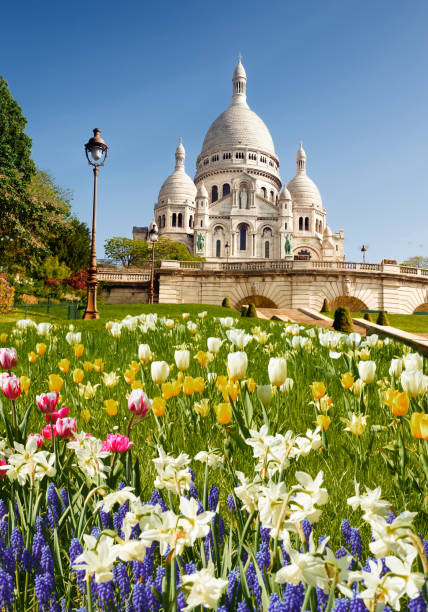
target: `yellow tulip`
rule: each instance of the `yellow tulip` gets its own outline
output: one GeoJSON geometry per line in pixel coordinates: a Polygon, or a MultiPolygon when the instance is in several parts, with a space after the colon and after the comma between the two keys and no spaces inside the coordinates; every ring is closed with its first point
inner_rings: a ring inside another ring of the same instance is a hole
{"type": "Polygon", "coordinates": [[[30,351],[32,352],[28,353],[28,360],[31,364],[35,363],[38,357],[38,356],[34,351],[30,351]]]}
{"type": "Polygon", "coordinates": [[[63,373],[67,373],[69,371],[70,361],[66,358],[64,358],[58,362],[58,366],[61,372],[63,373]]]}
{"type": "Polygon", "coordinates": [[[396,394],[390,407],[393,415],[396,416],[403,416],[408,413],[410,400],[406,392],[403,391],[396,394]]]}
{"type": "Polygon", "coordinates": [[[203,392],[204,390],[205,384],[205,380],[201,377],[196,377],[194,380],[194,391],[197,392],[203,392]]]}
{"type": "Polygon", "coordinates": [[[103,372],[104,368],[104,364],[102,359],[100,358],[96,358],[93,363],[93,367],[96,372],[103,372]]]}
{"type": "Polygon", "coordinates": [[[389,388],[388,390],[384,392],[384,403],[388,405],[392,411],[392,406],[395,398],[398,393],[399,393],[398,390],[397,390],[393,388],[389,388]]]}
{"type": "Polygon", "coordinates": [[[135,380],[135,371],[132,369],[127,369],[124,373],[123,375],[127,384],[132,385],[132,384],[135,380]]]}
{"type": "Polygon", "coordinates": [[[137,389],[144,389],[145,385],[145,383],[140,380],[134,380],[132,384],[131,383],[131,388],[132,390],[137,389]]]}
{"type": "Polygon", "coordinates": [[[220,424],[227,425],[231,421],[232,415],[232,408],[230,403],[220,403],[214,407],[217,416],[217,420],[220,424]]]}
{"type": "Polygon", "coordinates": [[[354,382],[354,376],[349,371],[347,372],[342,374],[340,380],[342,385],[344,389],[351,389],[352,386],[354,382]]]}
{"type": "Polygon", "coordinates": [[[310,386],[314,399],[318,400],[322,398],[325,394],[326,392],[326,388],[324,383],[315,381],[310,386]]]}
{"type": "Polygon", "coordinates": [[[74,383],[78,384],[81,383],[84,377],[84,372],[82,369],[76,368],[73,372],[73,379],[74,383]]]}
{"type": "Polygon", "coordinates": [[[31,380],[30,379],[30,378],[24,375],[20,377],[20,385],[21,391],[27,395],[31,380]]]}
{"type": "Polygon", "coordinates": [[[247,389],[251,394],[256,388],[256,383],[253,378],[250,378],[246,380],[246,385],[247,389]]]}
{"type": "Polygon", "coordinates": [[[41,356],[45,354],[47,347],[48,346],[44,343],[37,343],[36,346],[36,351],[37,355],[41,356]]]}
{"type": "Polygon", "coordinates": [[[411,432],[413,437],[419,439],[428,440],[428,414],[421,412],[423,413],[412,413],[410,420],[410,426],[411,432]]]}
{"type": "Polygon", "coordinates": [[[367,423],[367,416],[359,414],[352,414],[351,420],[342,418],[344,419],[341,420],[347,424],[345,431],[349,431],[355,435],[360,436],[365,430],[367,423]]]}
{"type": "Polygon", "coordinates": [[[83,411],[82,409],[81,415],[82,417],[85,421],[87,423],[89,422],[91,414],[89,409],[84,409],[83,411]]]}
{"type": "Polygon", "coordinates": [[[73,346],[75,357],[80,358],[82,355],[84,351],[84,345],[82,344],[77,344],[73,346]]]}
{"type": "Polygon", "coordinates": [[[48,376],[48,380],[49,390],[52,391],[59,393],[61,389],[63,384],[63,380],[59,375],[55,374],[51,374],[48,376]]]}
{"type": "Polygon", "coordinates": [[[118,401],[117,401],[113,399],[107,399],[103,401],[106,413],[110,416],[114,416],[117,414],[118,408],[118,401]]]}
{"type": "Polygon", "coordinates": [[[316,425],[318,426],[325,431],[327,431],[330,425],[331,420],[329,416],[324,414],[319,414],[317,417],[316,421],[316,425]]]}
{"type": "Polygon", "coordinates": [[[130,363],[129,368],[130,369],[132,369],[135,373],[136,374],[138,373],[140,369],[140,364],[136,361],[134,360],[130,363]]]}
{"type": "Polygon", "coordinates": [[[239,382],[233,383],[235,382],[230,381],[224,389],[222,393],[223,397],[223,399],[227,402],[231,398],[233,402],[236,402],[236,400],[240,390],[239,382]]]}
{"type": "Polygon", "coordinates": [[[0,340],[2,344],[3,342],[3,344],[7,342],[8,334],[6,333],[1,333],[0,336],[0,340]]]}
{"type": "Polygon", "coordinates": [[[359,353],[360,359],[363,361],[368,361],[370,358],[370,350],[366,348],[363,348],[359,353]]]}
{"type": "Polygon", "coordinates": [[[206,368],[208,364],[209,363],[214,360],[214,355],[210,352],[206,352],[199,350],[195,357],[195,358],[202,367],[206,368]]]}
{"type": "Polygon", "coordinates": [[[91,372],[93,368],[93,364],[91,362],[87,361],[86,360],[83,364],[83,367],[86,372],[91,372]]]}
{"type": "Polygon", "coordinates": [[[195,390],[194,385],[194,380],[191,376],[186,376],[183,383],[183,391],[186,395],[190,395],[194,393],[195,390]]]}
{"type": "Polygon", "coordinates": [[[166,410],[166,400],[159,396],[158,396],[153,399],[152,408],[153,412],[155,416],[160,417],[164,415],[166,410]]]}
{"type": "Polygon", "coordinates": [[[207,416],[210,410],[209,398],[203,398],[199,402],[195,402],[193,407],[196,413],[203,417],[207,416]]]}

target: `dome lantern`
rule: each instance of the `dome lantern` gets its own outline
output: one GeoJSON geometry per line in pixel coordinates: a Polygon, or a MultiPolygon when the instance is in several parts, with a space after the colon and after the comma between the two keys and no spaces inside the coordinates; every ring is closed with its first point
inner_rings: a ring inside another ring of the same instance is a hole
{"type": "Polygon", "coordinates": [[[296,155],[297,173],[298,174],[306,174],[306,154],[304,150],[302,145],[302,141],[300,141],[300,144],[299,149],[296,155]]]}
{"type": "Polygon", "coordinates": [[[181,169],[184,170],[185,155],[185,151],[184,147],[182,143],[182,139],[180,136],[179,141],[179,143],[176,150],[175,154],[175,158],[176,162],[175,169],[177,170],[181,169]]]}
{"type": "Polygon", "coordinates": [[[245,70],[241,62],[242,57],[239,53],[238,59],[238,63],[234,71],[232,79],[233,85],[233,89],[232,104],[242,104],[246,105],[246,85],[247,79],[245,70]]]}

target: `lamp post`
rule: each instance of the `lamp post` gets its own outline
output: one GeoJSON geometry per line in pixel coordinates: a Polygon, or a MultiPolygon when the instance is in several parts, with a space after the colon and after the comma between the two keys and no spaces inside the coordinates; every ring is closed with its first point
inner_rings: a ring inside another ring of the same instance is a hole
{"type": "Polygon", "coordinates": [[[365,254],[367,251],[369,247],[369,245],[365,245],[363,244],[361,248],[361,251],[363,255],[363,261],[365,264],[365,254]]]}
{"type": "Polygon", "coordinates": [[[85,152],[88,162],[93,168],[94,179],[93,196],[92,238],[91,245],[90,265],[88,270],[87,289],[87,306],[83,318],[86,319],[98,319],[99,315],[96,302],[96,295],[98,282],[97,277],[96,246],[96,219],[97,197],[97,179],[99,167],[104,165],[108,152],[108,148],[104,141],[100,136],[101,132],[98,128],[93,130],[94,135],[85,145],[85,152]]]}
{"type": "Polygon", "coordinates": [[[154,219],[149,229],[148,236],[149,240],[152,245],[152,258],[151,273],[150,282],[149,301],[150,305],[154,303],[154,266],[155,244],[159,237],[158,232],[158,228],[156,223],[154,219]]]}
{"type": "Polygon", "coordinates": [[[229,249],[229,244],[227,241],[225,245],[226,255],[226,263],[228,263],[229,249]]]}

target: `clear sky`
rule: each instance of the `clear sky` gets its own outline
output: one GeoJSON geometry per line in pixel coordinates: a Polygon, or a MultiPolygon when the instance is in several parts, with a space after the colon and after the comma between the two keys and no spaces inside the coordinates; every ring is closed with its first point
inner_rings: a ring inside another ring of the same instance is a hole
{"type": "Polygon", "coordinates": [[[369,244],[368,261],[428,254],[428,0],[270,0],[186,1],[106,0],[102,2],[7,0],[1,7],[0,70],[28,120],[27,133],[33,138],[33,158],[38,166],[52,173],[57,183],[74,191],[73,209],[80,219],[91,222],[92,174],[85,160],[83,146],[97,126],[111,149],[108,161],[100,173],[97,253],[101,256],[104,240],[114,235],[131,236],[132,226],[149,225],[160,186],[173,169],[177,141],[181,135],[187,152],[186,171],[193,177],[197,158],[208,126],[230,104],[232,72],[241,51],[248,78],[248,103],[270,129],[279,158],[282,180],[287,182],[295,175],[295,156],[300,139],[306,149],[308,174],[318,184],[332,231],[344,228],[346,259],[361,261],[360,245],[369,244]]]}

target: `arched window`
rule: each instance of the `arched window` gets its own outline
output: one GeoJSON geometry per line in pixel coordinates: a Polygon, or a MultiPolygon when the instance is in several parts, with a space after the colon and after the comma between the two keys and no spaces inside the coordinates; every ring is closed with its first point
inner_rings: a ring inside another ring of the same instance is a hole
{"type": "Polygon", "coordinates": [[[200,227],[203,227],[203,220],[201,220],[200,223],[200,227]]]}
{"type": "Polygon", "coordinates": [[[162,227],[161,222],[161,216],[159,216],[158,219],[158,227],[160,228],[162,227]]]}
{"type": "Polygon", "coordinates": [[[244,223],[238,227],[239,231],[239,249],[244,252],[247,248],[247,227],[244,223]]]}
{"type": "Polygon", "coordinates": [[[270,248],[270,244],[269,241],[265,241],[265,258],[269,258],[270,254],[269,252],[270,248]]]}
{"type": "Polygon", "coordinates": [[[287,223],[284,224],[284,229],[287,230],[287,223]]]}
{"type": "Polygon", "coordinates": [[[262,187],[261,189],[263,197],[266,199],[267,191],[265,187],[262,187]]]}
{"type": "Polygon", "coordinates": [[[303,229],[303,217],[300,217],[299,220],[299,230],[302,231],[303,229]]]}
{"type": "Polygon", "coordinates": [[[162,218],[162,227],[165,227],[166,223],[165,215],[163,215],[162,218]]]}
{"type": "Polygon", "coordinates": [[[221,255],[221,242],[222,241],[218,240],[216,242],[216,257],[220,257],[221,255]]]}
{"type": "Polygon", "coordinates": [[[189,218],[189,228],[193,228],[193,217],[192,214],[189,218]]]}
{"type": "Polygon", "coordinates": [[[307,217],[305,217],[305,231],[309,231],[309,218],[307,217]]]}
{"type": "Polygon", "coordinates": [[[222,195],[223,197],[229,194],[230,194],[230,184],[226,183],[224,183],[222,189],[222,195]]]}
{"type": "Polygon", "coordinates": [[[270,191],[270,197],[271,201],[274,201],[274,192],[272,191],[270,191]]]}
{"type": "Polygon", "coordinates": [[[183,222],[182,213],[179,213],[178,216],[178,227],[183,227],[183,222]]]}
{"type": "Polygon", "coordinates": [[[211,191],[211,202],[214,202],[218,200],[218,187],[215,185],[213,185],[211,191]]]}
{"type": "Polygon", "coordinates": [[[322,233],[322,222],[320,219],[319,224],[319,233],[322,233]]]}
{"type": "Polygon", "coordinates": [[[175,227],[176,227],[177,223],[177,218],[176,213],[173,213],[172,218],[172,226],[175,227]]]}

